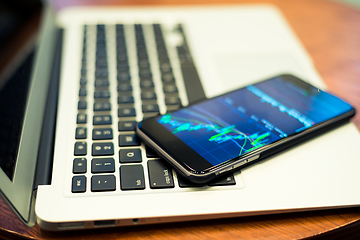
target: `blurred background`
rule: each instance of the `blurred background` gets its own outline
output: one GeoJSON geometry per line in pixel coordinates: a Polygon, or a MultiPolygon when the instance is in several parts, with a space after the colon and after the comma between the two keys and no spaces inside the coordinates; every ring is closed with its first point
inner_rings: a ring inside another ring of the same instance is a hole
{"type": "MultiPolygon", "coordinates": [[[[65,6],[84,5],[101,5],[103,1],[101,0],[75,0],[77,1],[69,0],[50,0],[48,1],[52,2],[56,9],[60,9],[65,6]]],[[[341,2],[348,5],[353,6],[360,8],[360,0],[327,0],[330,1],[341,2]]],[[[120,2],[123,4],[130,4],[135,1],[129,0],[105,0],[106,4],[108,4],[112,5],[120,2]]],[[[145,3],[150,3],[155,2],[150,0],[144,0],[146,1],[142,1],[142,3],[147,4],[145,3]]],[[[212,3],[212,0],[203,0],[202,3],[212,3]]],[[[154,1],[157,3],[161,3],[161,1],[154,1]]],[[[193,3],[191,2],[193,1],[189,0],[188,3],[193,3]]],[[[238,3],[242,1],[234,1],[238,3]]],[[[174,2],[176,5],[176,0],[174,2]]]]}
{"type": "Polygon", "coordinates": [[[358,0],[336,0],[336,1],[345,3],[351,5],[355,6],[359,8],[360,8],[360,1],[358,0]]]}

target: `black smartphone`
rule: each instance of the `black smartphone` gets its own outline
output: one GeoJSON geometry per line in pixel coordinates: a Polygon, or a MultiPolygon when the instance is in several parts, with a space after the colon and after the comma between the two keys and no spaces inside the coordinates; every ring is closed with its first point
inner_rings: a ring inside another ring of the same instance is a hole
{"type": "Polygon", "coordinates": [[[281,75],[225,94],[214,98],[201,101],[173,112],[146,119],[139,123],[136,130],[139,137],[162,157],[166,160],[185,178],[195,183],[204,183],[239,168],[258,161],[319,134],[349,120],[355,113],[355,109],[349,104],[337,97],[321,90],[291,75],[281,75]]]}

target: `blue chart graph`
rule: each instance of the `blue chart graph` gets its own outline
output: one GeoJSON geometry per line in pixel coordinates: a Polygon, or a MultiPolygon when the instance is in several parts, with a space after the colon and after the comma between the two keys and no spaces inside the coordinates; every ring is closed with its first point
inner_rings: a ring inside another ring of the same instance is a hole
{"type": "Polygon", "coordinates": [[[314,123],[312,120],[299,112],[296,109],[288,107],[276,100],[254,86],[249,87],[211,100],[203,102],[181,110],[168,114],[162,116],[158,118],[159,123],[165,127],[213,165],[221,163],[278,140],[301,129],[311,127],[314,123]]]}
{"type": "Polygon", "coordinates": [[[174,134],[184,132],[192,132],[202,130],[211,133],[208,139],[209,142],[213,142],[218,144],[225,143],[229,141],[242,141],[241,147],[239,151],[239,155],[254,149],[263,146],[267,142],[267,138],[270,134],[270,132],[266,132],[262,134],[256,133],[250,135],[239,131],[235,127],[235,125],[232,125],[224,127],[217,124],[201,122],[193,119],[180,119],[169,114],[163,116],[159,121],[160,123],[169,125],[171,129],[173,129],[172,133],[174,134]],[[251,147],[250,149],[245,149],[246,143],[250,143],[251,147]]]}

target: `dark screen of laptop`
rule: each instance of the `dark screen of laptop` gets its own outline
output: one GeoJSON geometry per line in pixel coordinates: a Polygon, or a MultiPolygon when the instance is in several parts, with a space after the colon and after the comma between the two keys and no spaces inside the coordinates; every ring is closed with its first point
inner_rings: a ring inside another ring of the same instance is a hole
{"type": "Polygon", "coordinates": [[[17,0],[13,1],[0,2],[0,97],[0,166],[11,181],[13,179],[20,140],[28,93],[34,54],[34,45],[29,44],[37,32],[39,21],[40,8],[41,6],[39,1],[32,1],[17,0]]]}

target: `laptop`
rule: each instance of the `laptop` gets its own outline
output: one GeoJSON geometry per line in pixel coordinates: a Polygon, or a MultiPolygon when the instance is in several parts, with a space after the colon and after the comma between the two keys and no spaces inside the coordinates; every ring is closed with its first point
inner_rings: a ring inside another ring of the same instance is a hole
{"type": "MultiPolygon", "coordinates": [[[[360,136],[354,124],[349,123],[278,155],[205,185],[195,185],[183,180],[167,165],[139,141],[134,133],[135,124],[144,118],[168,111],[204,98],[209,98],[263,79],[286,73],[295,75],[320,88],[327,88],[316,71],[309,56],[278,9],[269,5],[254,5],[179,7],[74,7],[55,12],[48,4],[43,4],[37,34],[30,37],[32,44],[23,44],[21,54],[13,54],[18,61],[9,61],[0,81],[1,111],[12,118],[1,118],[0,190],[2,195],[24,223],[31,227],[37,222],[41,228],[52,231],[138,225],[279,213],[359,206],[360,202],[360,176],[357,171],[360,167],[360,136]]],[[[34,12],[40,10],[35,0],[34,12]]],[[[14,34],[8,42],[15,42],[14,34]]]]}

